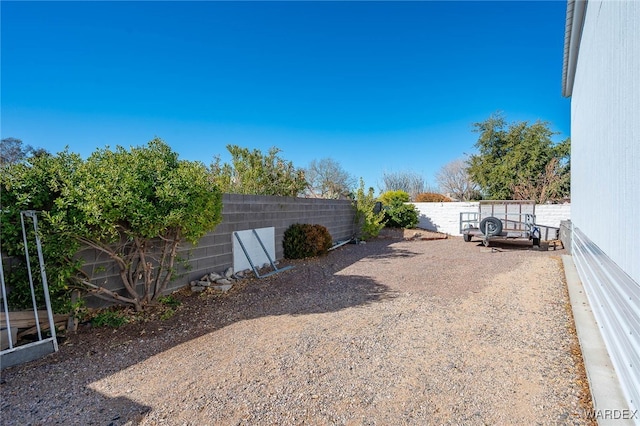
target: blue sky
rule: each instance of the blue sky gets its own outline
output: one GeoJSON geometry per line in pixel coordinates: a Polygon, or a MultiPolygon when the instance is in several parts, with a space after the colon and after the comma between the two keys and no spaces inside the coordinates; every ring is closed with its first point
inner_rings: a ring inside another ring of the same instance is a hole
{"type": "Polygon", "coordinates": [[[227,144],[265,151],[274,146],[282,149],[281,156],[304,168],[314,159],[332,158],[356,178],[363,178],[367,186],[379,187],[384,173],[412,172],[421,174],[429,184],[435,185],[435,173],[448,162],[475,152],[472,123],[484,120],[497,110],[503,111],[507,120],[548,121],[561,139],[570,136],[570,103],[560,95],[566,1],[327,2],[292,1],[288,2],[1,2],[1,136],[20,138],[24,143],[58,153],[66,146],[86,157],[98,147],[142,145],[157,135],[184,158],[209,164],[216,154],[228,161],[227,144]]]}

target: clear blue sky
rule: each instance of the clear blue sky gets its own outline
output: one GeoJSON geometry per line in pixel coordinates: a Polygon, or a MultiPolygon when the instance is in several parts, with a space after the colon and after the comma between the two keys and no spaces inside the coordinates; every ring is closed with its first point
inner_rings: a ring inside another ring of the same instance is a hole
{"type": "Polygon", "coordinates": [[[471,123],[485,120],[494,112],[501,109],[508,120],[549,121],[560,139],[570,136],[570,104],[560,95],[566,1],[382,2],[1,2],[1,136],[20,138],[24,143],[58,153],[68,144],[71,151],[87,156],[98,147],[142,145],[158,135],[185,159],[210,162],[216,154],[228,161],[227,143],[265,152],[274,145],[282,150],[281,156],[304,168],[313,159],[332,158],[355,177],[378,189],[384,173],[413,172],[421,174],[429,184],[435,185],[435,173],[446,163],[476,151],[471,123]]]}

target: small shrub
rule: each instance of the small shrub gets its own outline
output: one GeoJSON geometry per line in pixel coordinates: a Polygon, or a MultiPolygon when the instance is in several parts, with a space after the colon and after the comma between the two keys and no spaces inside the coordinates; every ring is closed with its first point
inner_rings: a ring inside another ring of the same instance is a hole
{"type": "Polygon", "coordinates": [[[298,259],[322,255],[327,253],[332,244],[332,238],[327,228],[321,225],[299,224],[293,224],[284,233],[283,245],[285,258],[292,259],[298,259]]]}
{"type": "Polygon", "coordinates": [[[167,307],[162,313],[160,316],[160,319],[164,321],[170,318],[175,314],[175,310],[173,308],[167,307]]]}
{"type": "Polygon", "coordinates": [[[130,321],[125,313],[111,310],[104,310],[95,315],[91,321],[92,324],[97,327],[102,327],[107,326],[113,328],[118,328],[130,321]]]}
{"type": "Polygon", "coordinates": [[[168,296],[163,296],[158,299],[158,302],[170,308],[177,308],[182,302],[171,295],[166,295],[168,296]]]}
{"type": "Polygon", "coordinates": [[[415,201],[418,202],[451,202],[452,200],[448,197],[444,195],[436,193],[426,192],[425,193],[421,193],[416,196],[415,201]]]}

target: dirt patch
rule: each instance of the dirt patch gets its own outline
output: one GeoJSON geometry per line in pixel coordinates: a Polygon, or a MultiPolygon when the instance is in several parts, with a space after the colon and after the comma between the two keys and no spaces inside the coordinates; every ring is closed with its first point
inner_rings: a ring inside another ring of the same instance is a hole
{"type": "Polygon", "coordinates": [[[346,244],[321,258],[289,262],[295,268],[261,280],[248,278],[227,293],[178,294],[182,303],[171,318],[162,321],[158,317],[116,329],[83,327],[63,341],[59,352],[36,362],[2,371],[2,424],[229,424],[472,424],[593,424],[584,415],[591,406],[572,321],[558,252],[540,252],[520,247],[495,250],[454,237],[428,241],[410,236],[421,231],[393,231],[365,244],[346,244]]]}

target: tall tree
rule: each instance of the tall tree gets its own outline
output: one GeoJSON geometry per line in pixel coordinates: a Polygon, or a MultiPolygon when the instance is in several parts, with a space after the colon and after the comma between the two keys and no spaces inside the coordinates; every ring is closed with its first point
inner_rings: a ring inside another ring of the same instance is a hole
{"type": "Polygon", "coordinates": [[[411,200],[414,200],[417,195],[426,191],[427,187],[424,179],[420,174],[410,171],[403,171],[401,172],[385,172],[383,175],[383,187],[381,188],[381,192],[394,191],[403,191],[409,194],[411,200]]]}
{"type": "Polygon", "coordinates": [[[347,197],[353,191],[356,184],[355,178],[345,171],[338,162],[330,158],[324,158],[320,160],[312,160],[309,165],[305,170],[305,174],[308,184],[306,194],[311,197],[334,199],[347,197]]]}
{"type": "Polygon", "coordinates": [[[474,183],[469,175],[466,162],[462,159],[457,159],[446,164],[440,169],[436,175],[436,179],[438,183],[441,192],[445,194],[450,194],[450,196],[460,201],[467,201],[481,198],[481,195],[478,189],[478,185],[474,183]]]}
{"type": "Polygon", "coordinates": [[[302,193],[307,185],[304,170],[294,167],[293,163],[285,160],[277,155],[282,151],[275,147],[271,148],[266,155],[257,149],[251,150],[234,145],[226,145],[232,157],[231,163],[222,163],[219,156],[215,157],[211,167],[211,178],[222,192],[242,194],[286,196],[296,197],[302,193]]]}
{"type": "Polygon", "coordinates": [[[481,135],[475,145],[479,152],[468,159],[468,172],[472,180],[478,184],[484,195],[491,199],[512,199],[525,195],[540,203],[569,196],[569,177],[570,141],[567,139],[557,144],[552,141],[552,136],[559,134],[549,129],[549,123],[538,121],[532,124],[525,122],[514,122],[508,125],[502,114],[496,113],[485,121],[474,124],[475,131],[481,135]],[[547,190],[541,191],[540,185],[546,180],[547,190]]]}

